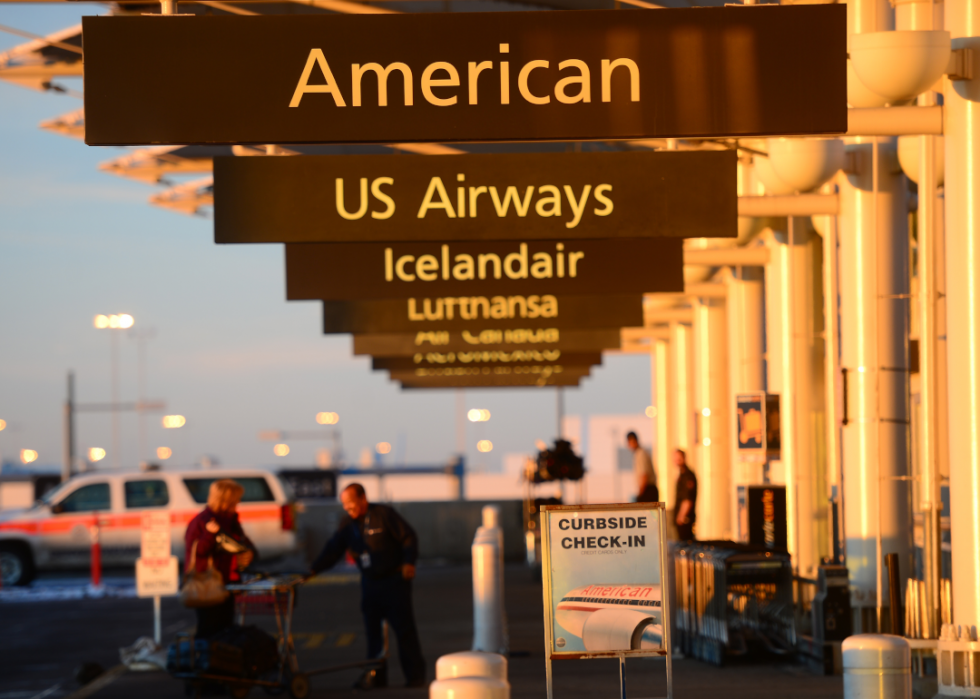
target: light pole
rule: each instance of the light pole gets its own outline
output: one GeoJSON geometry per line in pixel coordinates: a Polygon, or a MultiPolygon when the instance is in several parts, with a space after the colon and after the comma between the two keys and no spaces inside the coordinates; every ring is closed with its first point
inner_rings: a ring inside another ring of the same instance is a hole
{"type": "MultiPolygon", "coordinates": [[[[117,333],[110,333],[111,388],[111,402],[114,407],[112,411],[112,468],[119,468],[120,440],[119,415],[117,407],[119,403],[118,350],[117,333]]],[[[133,327],[135,320],[130,314],[114,314],[108,315],[100,314],[95,316],[93,325],[96,329],[123,330],[133,327]]]]}
{"type": "MultiPolygon", "coordinates": [[[[183,428],[186,424],[186,418],[182,415],[164,415],[161,421],[163,429],[178,429],[183,428]]],[[[187,447],[186,432],[184,432],[184,437],[181,441],[181,446],[185,454],[190,453],[187,447]]],[[[157,449],[158,457],[165,459],[170,458],[173,452],[169,449],[166,450],[167,457],[160,456],[160,449],[157,449]]]]}
{"type": "Polygon", "coordinates": [[[144,408],[146,400],[146,340],[154,338],[156,333],[154,328],[139,328],[130,331],[129,336],[137,340],[138,365],[137,400],[138,430],[138,460],[142,461],[147,455],[146,442],[146,417],[144,408]]]}

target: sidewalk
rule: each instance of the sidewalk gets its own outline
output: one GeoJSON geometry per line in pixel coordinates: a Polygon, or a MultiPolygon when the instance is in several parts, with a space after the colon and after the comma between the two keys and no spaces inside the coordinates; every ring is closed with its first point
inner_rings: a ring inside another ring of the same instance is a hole
{"type": "MultiPolygon", "coordinates": [[[[82,662],[96,661],[108,669],[119,664],[118,649],[131,644],[139,636],[152,634],[152,607],[149,599],[84,599],[30,604],[0,603],[3,633],[0,637],[0,699],[58,699],[69,696],[80,687],[72,678],[74,668],[82,662]]],[[[359,608],[359,587],[353,575],[340,574],[301,589],[295,622],[300,667],[304,670],[362,659],[365,648],[359,608]]],[[[839,699],[842,695],[842,678],[815,676],[795,665],[746,665],[718,668],[688,659],[675,661],[674,695],[680,699],[711,693],[730,699],[839,699]]],[[[431,679],[436,658],[442,654],[468,649],[472,641],[472,594],[469,568],[421,568],[415,586],[416,614],[431,679]]],[[[517,565],[506,570],[507,604],[511,649],[521,654],[509,660],[513,699],[545,698],[545,677],[541,589],[528,570],[517,565]]],[[[617,666],[612,660],[564,661],[554,665],[556,699],[615,697],[618,692],[617,666]]],[[[137,699],[178,698],[184,695],[183,685],[163,673],[126,673],[90,696],[100,699],[137,699]]],[[[664,660],[638,659],[626,664],[629,697],[665,696],[664,660]]],[[[313,677],[311,697],[350,694],[357,670],[313,677]]],[[[169,598],[163,604],[164,640],[194,625],[194,614],[169,598]]],[[[391,688],[374,692],[378,699],[419,699],[428,695],[425,690],[405,690],[395,651],[391,669],[391,688]]],[[[262,689],[252,689],[252,697],[264,696],[262,689]]],[[[260,626],[271,620],[259,617],[260,626]]]]}

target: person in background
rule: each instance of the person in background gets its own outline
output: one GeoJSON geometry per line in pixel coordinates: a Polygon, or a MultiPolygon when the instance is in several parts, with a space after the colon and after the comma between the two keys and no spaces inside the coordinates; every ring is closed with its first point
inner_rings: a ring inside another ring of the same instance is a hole
{"type": "Polygon", "coordinates": [[[677,527],[679,541],[689,541],[695,539],[693,528],[696,520],[697,480],[696,476],[686,463],[686,453],[680,449],[676,449],[674,453],[674,462],[678,470],[675,497],[675,522],[677,527]]]}
{"type": "MultiPolygon", "coordinates": [[[[382,658],[384,648],[382,622],[387,619],[398,642],[399,657],[407,687],[424,687],[426,683],[426,669],[415,621],[412,600],[412,581],[415,576],[418,545],[416,532],[392,507],[369,503],[362,485],[354,482],[341,492],[340,498],[347,516],[342,519],[336,532],[310,567],[312,575],[332,567],[349,551],[361,572],[361,607],[366,629],[368,659],[382,658]]],[[[387,667],[383,666],[378,670],[367,670],[354,687],[366,689],[387,686],[387,667]]]]}
{"type": "MultiPolygon", "coordinates": [[[[185,557],[189,564],[193,550],[196,560],[195,567],[198,572],[204,572],[208,566],[208,558],[212,559],[215,569],[219,571],[225,584],[238,579],[238,572],[246,568],[255,558],[255,546],[244,533],[236,510],[244,492],[243,487],[236,481],[229,479],[219,479],[211,484],[205,509],[189,522],[185,535],[185,557]]],[[[212,607],[197,608],[197,638],[208,638],[234,624],[234,599],[231,594],[223,603],[212,607]]]]}
{"type": "Polygon", "coordinates": [[[649,452],[640,446],[636,433],[631,431],[626,436],[628,446],[633,451],[634,463],[634,472],[637,479],[637,493],[636,502],[659,502],[659,495],[656,474],[649,452]]]}

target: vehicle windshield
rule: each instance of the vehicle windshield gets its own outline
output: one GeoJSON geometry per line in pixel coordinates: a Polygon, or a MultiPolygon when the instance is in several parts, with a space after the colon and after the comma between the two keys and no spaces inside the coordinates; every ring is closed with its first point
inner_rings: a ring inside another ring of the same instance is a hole
{"type": "Polygon", "coordinates": [[[63,492],[68,482],[64,482],[46,492],[34,503],[33,507],[39,507],[43,505],[50,505],[59,494],[63,492]]]}

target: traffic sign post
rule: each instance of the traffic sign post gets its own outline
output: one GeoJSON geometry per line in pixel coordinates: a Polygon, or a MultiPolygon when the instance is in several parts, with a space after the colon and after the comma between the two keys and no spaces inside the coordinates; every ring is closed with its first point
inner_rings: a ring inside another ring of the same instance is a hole
{"type": "Polygon", "coordinates": [[[154,601],[154,640],[158,646],[161,642],[161,597],[176,595],[179,589],[178,559],[171,554],[171,520],[170,513],[166,511],[143,513],[141,520],[141,556],[136,563],[136,577],[137,595],[143,598],[152,597],[154,601]]]}

